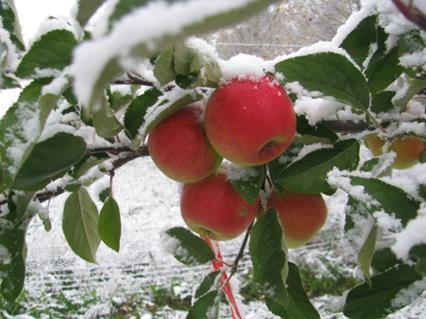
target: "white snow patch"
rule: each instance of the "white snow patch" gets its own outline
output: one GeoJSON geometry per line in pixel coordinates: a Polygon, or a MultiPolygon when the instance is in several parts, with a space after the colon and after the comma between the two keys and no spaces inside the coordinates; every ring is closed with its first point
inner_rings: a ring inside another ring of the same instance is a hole
{"type": "Polygon", "coordinates": [[[394,298],[393,298],[391,303],[392,307],[396,308],[400,308],[410,304],[422,294],[422,292],[426,290],[426,278],[423,278],[423,279],[416,281],[413,283],[408,287],[399,291],[394,298]]]}
{"type": "Polygon", "coordinates": [[[396,243],[392,247],[392,249],[398,258],[403,259],[407,259],[409,255],[409,252],[412,247],[419,244],[426,244],[426,237],[425,233],[426,225],[426,209],[424,206],[423,209],[419,211],[419,215],[408,223],[404,230],[401,231],[396,237],[396,243]]]}
{"type": "Polygon", "coordinates": [[[237,79],[241,80],[248,79],[254,81],[258,81],[265,76],[265,71],[268,67],[264,60],[258,57],[250,55],[244,54],[239,54],[234,56],[228,60],[224,61],[222,60],[220,64],[222,72],[222,76],[221,83],[224,84],[228,82],[233,79],[237,79]]]}
{"type": "Polygon", "coordinates": [[[0,245],[0,264],[9,264],[11,261],[12,255],[7,248],[6,246],[0,245]]]}
{"type": "Polygon", "coordinates": [[[318,122],[329,117],[331,115],[336,114],[336,112],[344,106],[344,104],[330,99],[320,98],[314,98],[303,96],[295,101],[294,108],[295,112],[299,115],[305,115],[308,120],[309,124],[314,125],[318,122]]]}
{"type": "Polygon", "coordinates": [[[399,61],[402,66],[407,67],[424,67],[426,63],[426,49],[425,47],[422,51],[418,51],[413,53],[404,55],[399,58],[399,61]]]}

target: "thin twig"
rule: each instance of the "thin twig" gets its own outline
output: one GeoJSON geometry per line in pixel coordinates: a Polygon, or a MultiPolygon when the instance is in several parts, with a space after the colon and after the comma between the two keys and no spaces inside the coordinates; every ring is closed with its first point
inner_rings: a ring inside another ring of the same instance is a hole
{"type": "Polygon", "coordinates": [[[229,275],[227,279],[223,284],[222,287],[225,287],[236,272],[238,268],[238,265],[240,261],[244,255],[244,251],[248,241],[251,230],[253,226],[254,222],[252,222],[249,226],[246,231],[245,236],[241,245],[238,253],[231,268],[229,275]]]}
{"type": "Polygon", "coordinates": [[[414,23],[424,30],[426,30],[426,17],[425,13],[424,13],[415,6],[414,5],[413,6],[411,0],[409,5],[404,4],[403,1],[399,0],[392,0],[394,4],[401,13],[410,21],[414,23]]]}

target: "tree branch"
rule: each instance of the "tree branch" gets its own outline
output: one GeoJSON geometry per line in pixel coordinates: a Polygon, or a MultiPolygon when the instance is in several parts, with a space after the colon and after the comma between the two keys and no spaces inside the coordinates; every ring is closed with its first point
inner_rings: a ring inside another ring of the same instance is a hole
{"type": "Polygon", "coordinates": [[[424,30],[426,30],[426,15],[415,6],[413,6],[412,1],[410,1],[408,6],[405,4],[400,0],[392,0],[394,4],[401,13],[410,21],[414,23],[424,30]]]}

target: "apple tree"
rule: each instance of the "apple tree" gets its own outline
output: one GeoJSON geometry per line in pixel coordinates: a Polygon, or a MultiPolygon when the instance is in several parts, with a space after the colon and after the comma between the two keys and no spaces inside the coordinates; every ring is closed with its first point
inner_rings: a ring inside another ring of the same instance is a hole
{"type": "MultiPolygon", "coordinates": [[[[26,231],[33,217],[44,211],[44,202],[65,192],[68,196],[63,209],[62,229],[70,249],[87,262],[96,262],[96,251],[101,243],[117,251],[120,247],[120,209],[113,192],[114,174],[118,168],[139,157],[150,156],[166,176],[184,183],[181,206],[182,216],[188,226],[171,228],[163,234],[177,260],[187,265],[211,263],[213,268],[197,289],[187,318],[218,318],[223,294],[230,305],[233,319],[241,317],[228,280],[239,270],[239,263],[247,248],[254,270],[254,280],[258,283],[268,310],[282,318],[321,318],[304,291],[297,265],[288,259],[288,249],[308,242],[325,221],[327,213],[323,198],[340,190],[347,193],[344,232],[354,251],[364,282],[347,291],[341,310],[347,318],[383,318],[414,301],[426,288],[426,203],[425,138],[426,40],[424,7],[419,2],[387,1],[365,1],[358,12],[353,13],[331,41],[318,43],[268,61],[249,55],[238,55],[226,61],[220,58],[212,46],[195,37],[241,21],[274,4],[272,0],[208,1],[78,0],[70,20],[51,17],[29,47],[22,42],[18,16],[12,0],[0,0],[0,89],[21,88],[19,98],[0,121],[0,295],[12,307],[23,290],[25,278],[26,231]],[[216,240],[231,240],[244,232],[244,240],[235,260],[223,260],[216,240]],[[87,190],[96,180],[109,175],[110,185],[101,194],[102,207],[98,207],[87,190]],[[409,188],[392,178],[393,170],[414,165],[409,188]],[[383,236],[390,238],[385,244],[377,244],[383,236]],[[373,142],[365,142],[366,136],[373,136],[373,142]]],[[[46,217],[43,221],[48,232],[51,223],[46,217]]]]}

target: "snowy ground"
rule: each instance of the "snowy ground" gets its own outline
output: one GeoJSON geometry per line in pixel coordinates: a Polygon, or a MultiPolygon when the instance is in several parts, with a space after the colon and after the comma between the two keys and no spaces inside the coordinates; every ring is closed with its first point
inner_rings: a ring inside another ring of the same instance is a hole
{"type": "MultiPolygon", "coordinates": [[[[48,234],[44,231],[41,221],[37,218],[31,226],[28,237],[28,275],[26,283],[26,290],[35,297],[39,294],[66,289],[68,295],[76,295],[85,290],[94,288],[104,302],[88,309],[81,315],[74,318],[96,318],[96,314],[106,314],[112,301],[127,295],[149,284],[166,284],[173,278],[181,278],[187,288],[196,287],[202,278],[209,270],[209,266],[190,268],[184,267],[162,249],[159,234],[160,230],[170,226],[183,225],[179,211],[179,185],[164,177],[156,168],[148,157],[134,161],[121,168],[116,175],[114,185],[114,192],[121,209],[123,233],[120,253],[115,253],[104,246],[100,248],[97,257],[98,265],[90,265],[74,255],[67,246],[61,230],[61,213],[66,194],[51,201],[49,205],[53,228],[48,234]]],[[[329,219],[324,231],[306,248],[294,250],[291,254],[291,258],[318,268],[322,266],[320,259],[324,257],[342,265],[352,257],[340,244],[337,226],[342,223],[342,210],[345,198],[341,192],[327,199],[329,210],[329,219]]],[[[395,319],[426,318],[426,300],[419,301],[389,318],[395,319]]],[[[265,319],[274,318],[261,303],[255,302],[243,307],[246,319],[265,319]]],[[[325,296],[315,300],[315,304],[322,314],[323,318],[345,318],[329,311],[330,305],[337,302],[336,298],[325,296]]],[[[239,247],[240,238],[234,241],[220,244],[226,259],[232,260],[239,247]]],[[[185,312],[169,311],[165,318],[185,318],[185,312]]],[[[99,185],[94,184],[91,190],[94,197],[99,185]]],[[[241,274],[248,266],[248,261],[242,264],[241,274]]],[[[143,318],[150,319],[150,315],[146,314],[143,318]]]]}

